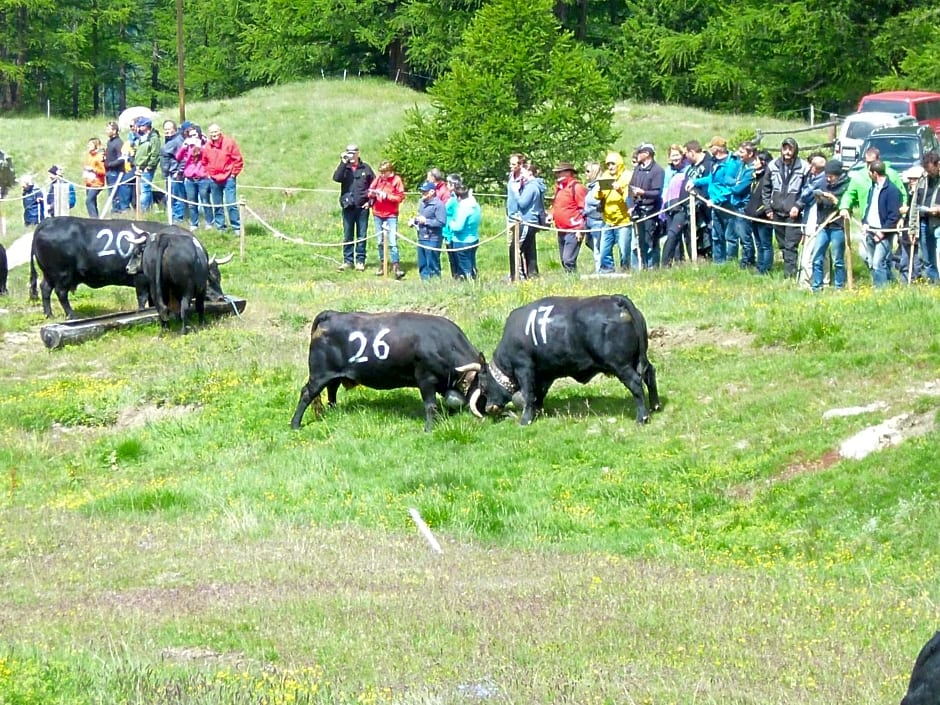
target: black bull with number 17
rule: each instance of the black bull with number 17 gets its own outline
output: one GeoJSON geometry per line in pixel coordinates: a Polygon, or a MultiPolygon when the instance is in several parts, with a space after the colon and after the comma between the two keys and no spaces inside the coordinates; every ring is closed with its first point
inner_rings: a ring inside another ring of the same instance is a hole
{"type": "Polygon", "coordinates": [[[456,324],[440,316],[406,312],[374,313],[328,311],[318,313],[312,325],[308,359],[309,377],[302,389],[290,426],[299,428],[306,409],[312,402],[318,416],[322,413],[321,392],[326,388],[330,407],[336,404],[338,387],[364,386],[376,389],[418,388],[425,407],[425,431],[431,430],[435,413],[437,395],[442,395],[448,407],[455,408],[465,405],[483,361],[482,356],[456,324]]]}
{"type": "Polygon", "coordinates": [[[502,337],[491,360],[478,375],[477,386],[469,402],[470,410],[479,413],[478,394],[485,398],[484,408],[488,414],[497,414],[511,401],[524,408],[520,423],[529,424],[541,409],[546,395],[553,382],[559,378],[570,377],[583,384],[600,373],[616,376],[632,393],[636,403],[637,424],[648,423],[651,410],[660,410],[655,370],[648,358],[648,330],[644,317],[628,297],[620,295],[587,297],[547,297],[513,310],[507,319],[502,337]],[[649,393],[649,408],[644,397],[644,381],[649,393]]]}

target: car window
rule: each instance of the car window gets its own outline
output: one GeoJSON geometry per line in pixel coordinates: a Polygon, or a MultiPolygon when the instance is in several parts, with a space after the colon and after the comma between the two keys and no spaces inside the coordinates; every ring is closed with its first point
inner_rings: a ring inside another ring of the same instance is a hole
{"type": "Polygon", "coordinates": [[[879,99],[869,99],[862,103],[861,109],[865,111],[876,111],[892,113],[908,113],[909,109],[908,101],[902,100],[879,99]]]}
{"type": "Polygon", "coordinates": [[[879,122],[871,122],[860,120],[849,123],[846,131],[845,138],[852,139],[865,139],[875,129],[883,125],[879,122]]]}
{"type": "Polygon", "coordinates": [[[919,160],[921,156],[919,140],[914,135],[910,138],[892,137],[882,138],[878,137],[870,140],[870,145],[879,148],[882,159],[891,163],[898,162],[911,162],[919,160]]]}

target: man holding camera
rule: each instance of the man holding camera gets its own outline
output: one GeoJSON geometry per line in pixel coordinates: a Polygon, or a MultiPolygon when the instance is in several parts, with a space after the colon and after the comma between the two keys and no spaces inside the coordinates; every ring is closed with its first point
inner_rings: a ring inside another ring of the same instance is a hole
{"type": "Polygon", "coordinates": [[[371,167],[360,160],[358,146],[350,143],[340,156],[340,162],[333,174],[333,180],[341,185],[340,202],[343,220],[343,252],[344,262],[339,266],[340,271],[355,267],[356,271],[364,271],[366,259],[366,242],[369,218],[369,189],[376,177],[371,167]]]}

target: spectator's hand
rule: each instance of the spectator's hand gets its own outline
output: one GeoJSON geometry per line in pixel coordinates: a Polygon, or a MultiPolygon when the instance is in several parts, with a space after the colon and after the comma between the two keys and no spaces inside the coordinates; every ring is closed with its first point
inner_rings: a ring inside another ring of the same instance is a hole
{"type": "Polygon", "coordinates": [[[690,180],[685,182],[684,188],[687,193],[691,193],[694,189],[694,185],[692,181],[690,180]]]}
{"type": "Polygon", "coordinates": [[[840,215],[843,219],[847,219],[851,216],[848,209],[841,209],[840,211],[840,215]]]}
{"type": "Polygon", "coordinates": [[[790,208],[789,214],[791,218],[797,218],[799,215],[799,208],[795,206],[794,206],[790,208]]]}

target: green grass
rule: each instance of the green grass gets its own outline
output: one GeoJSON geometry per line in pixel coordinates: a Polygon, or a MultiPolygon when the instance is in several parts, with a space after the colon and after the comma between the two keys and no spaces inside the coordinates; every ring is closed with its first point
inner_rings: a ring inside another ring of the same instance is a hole
{"type": "MultiPolygon", "coordinates": [[[[13,270],[0,327],[0,703],[463,703],[481,700],[521,703],[765,703],[898,702],[918,649],[937,627],[937,428],[856,462],[833,456],[842,439],[904,411],[934,420],[937,408],[939,291],[921,286],[875,292],[857,265],[857,290],[812,296],[775,276],[763,278],[708,264],[602,280],[563,277],[551,235],[540,240],[541,280],[506,286],[502,219],[494,200],[486,209],[480,282],[422,284],[415,275],[413,246],[402,246],[408,277],[400,283],[335,270],[336,250],[288,243],[250,217],[245,261],[237,258],[223,270],[226,292],[249,300],[243,317],[219,319],[187,338],[146,325],[50,353],[40,343],[41,308],[27,300],[25,267],[13,270]],[[509,419],[480,422],[468,414],[444,415],[426,435],[417,391],[341,390],[337,407],[293,432],[288,426],[305,374],[310,321],[322,309],[426,310],[450,316],[488,356],[511,309],[540,295],[625,292],[641,307],[655,334],[650,347],[665,408],[645,427],[636,427],[634,403],[615,379],[557,383],[548,396],[545,416],[524,429],[509,419]],[[416,506],[444,546],[443,556],[433,556],[408,517],[416,506]],[[823,411],[877,401],[884,407],[862,415],[823,420],[823,411]]],[[[318,82],[259,91],[241,100],[189,106],[189,115],[205,125],[214,118],[239,139],[250,164],[239,184],[252,209],[290,238],[335,245],[340,239],[336,193],[329,180],[339,148],[354,139],[372,163],[406,107],[423,97],[381,83],[318,82]],[[269,185],[321,188],[287,195],[269,185]]],[[[657,144],[738,132],[755,120],[660,106],[621,106],[622,148],[650,137],[657,144]]],[[[73,163],[94,123],[0,120],[0,144],[17,143],[23,163],[68,162],[66,135],[76,135],[73,163]]],[[[132,308],[131,290],[81,288],[71,297],[79,316],[132,308]]],[[[204,234],[211,252],[235,250],[235,240],[204,234]]]]}

